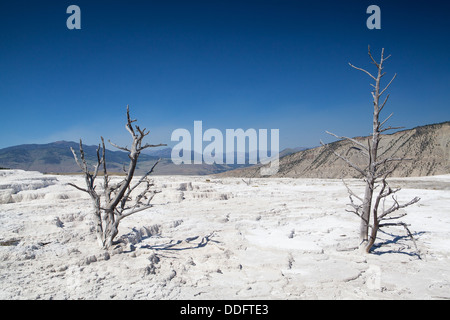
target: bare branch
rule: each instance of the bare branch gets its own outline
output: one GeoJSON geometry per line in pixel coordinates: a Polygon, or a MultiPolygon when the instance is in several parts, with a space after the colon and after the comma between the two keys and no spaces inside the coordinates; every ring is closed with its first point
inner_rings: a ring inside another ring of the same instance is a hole
{"type": "Polygon", "coordinates": [[[351,210],[347,210],[347,208],[345,211],[350,213],[354,213],[356,215],[360,218],[361,218],[361,214],[360,216],[359,211],[358,209],[355,209],[355,211],[351,210]]]}
{"type": "Polygon", "coordinates": [[[81,161],[79,160],[77,155],[73,148],[70,148],[77,164],[83,172],[87,189],[79,187],[74,184],[70,183],[68,185],[72,186],[81,191],[86,192],[90,194],[91,198],[97,201],[98,197],[97,193],[95,191],[95,187],[94,183],[97,176],[99,168],[103,160],[100,157],[100,145],[98,146],[97,151],[97,163],[94,167],[94,171],[92,175],[88,168],[87,161],[86,163],[85,155],[82,144],[81,138],[79,145],[81,161]]]}
{"type": "Polygon", "coordinates": [[[389,56],[383,59],[383,62],[387,61],[391,56],[390,54],[389,56]]]}
{"type": "Polygon", "coordinates": [[[378,69],[382,69],[382,65],[385,60],[384,57],[384,48],[382,48],[381,53],[380,64],[378,68],[378,69]]]}
{"type": "Polygon", "coordinates": [[[85,155],[82,145],[82,140],[80,139],[79,145],[80,155],[84,169],[85,172],[88,172],[87,164],[85,159],[85,155]]]}
{"type": "Polygon", "coordinates": [[[79,190],[84,192],[88,193],[90,192],[86,189],[80,187],[72,183],[69,183],[67,184],[79,190]]]}
{"type": "Polygon", "coordinates": [[[376,78],[371,74],[367,71],[361,68],[359,68],[355,66],[350,63],[349,64],[350,66],[355,69],[366,73],[367,74],[374,80],[377,81],[377,78],[376,78]]]}
{"type": "Polygon", "coordinates": [[[406,213],[403,213],[397,216],[389,217],[390,216],[386,217],[384,217],[379,221],[390,220],[394,220],[399,219],[407,215],[406,213]]]}
{"type": "Polygon", "coordinates": [[[335,137],[339,139],[345,139],[350,141],[356,144],[364,149],[364,150],[369,151],[369,149],[364,145],[356,140],[355,139],[343,136],[337,136],[336,134],[326,131],[326,133],[335,137]]]}
{"type": "Polygon", "coordinates": [[[406,128],[404,127],[390,127],[392,126],[385,128],[380,130],[380,133],[391,130],[398,130],[406,128]]]}
{"type": "MultiPolygon", "coordinates": [[[[351,162],[350,160],[338,153],[333,150],[331,151],[338,157],[344,161],[350,166],[359,172],[362,176],[366,177],[367,175],[365,171],[356,165],[351,162]]],[[[321,141],[320,140],[321,145],[325,147],[327,146],[321,141]]]]}
{"type": "Polygon", "coordinates": [[[131,152],[131,150],[126,147],[121,147],[113,143],[109,140],[108,141],[109,143],[116,148],[122,150],[126,152],[131,152]]]}
{"type": "Polygon", "coordinates": [[[390,95],[388,94],[385,99],[380,108],[379,107],[379,112],[381,112],[385,106],[387,102],[389,99],[390,95]]]}
{"type": "Polygon", "coordinates": [[[381,123],[379,127],[382,128],[383,125],[392,117],[394,113],[392,113],[388,116],[390,117],[388,117],[381,123]]]}
{"type": "Polygon", "coordinates": [[[348,192],[350,195],[355,197],[362,202],[363,202],[363,199],[355,194],[349,187],[345,182],[345,181],[346,180],[342,179],[343,184],[344,184],[348,191],[348,192]]]}
{"type": "Polygon", "coordinates": [[[362,201],[361,198],[360,198],[352,193],[349,193],[349,198],[351,202],[352,203],[346,205],[353,207],[352,208],[355,210],[347,210],[347,209],[344,211],[356,214],[360,219],[365,220],[363,216],[361,215],[361,211],[363,207],[363,203],[359,205],[356,205],[353,200],[353,196],[357,197],[360,201],[362,201]]]}
{"type": "Polygon", "coordinates": [[[130,211],[125,213],[121,213],[120,216],[117,217],[117,221],[119,221],[126,217],[130,216],[131,215],[148,209],[152,207],[152,205],[147,205],[149,206],[143,206],[145,207],[138,208],[131,210],[130,211]]]}
{"type": "Polygon", "coordinates": [[[71,150],[75,160],[77,164],[83,172],[85,172],[85,168],[83,167],[79,161],[76,153],[72,147],[70,147],[70,151],[71,150]]]}
{"type": "Polygon", "coordinates": [[[118,221],[135,213],[143,211],[152,207],[154,205],[150,204],[150,203],[153,198],[156,194],[161,192],[155,191],[151,191],[150,189],[153,185],[153,183],[152,183],[147,180],[147,185],[146,187],[136,198],[133,206],[128,208],[122,207],[120,213],[118,210],[118,218],[117,216],[118,221]],[[145,204],[141,202],[142,199],[146,199],[148,201],[145,204]],[[147,193],[151,192],[151,194],[148,198],[147,193]]]}
{"type": "Polygon", "coordinates": [[[416,197],[407,203],[402,205],[399,204],[397,200],[396,200],[394,196],[393,199],[395,203],[387,210],[385,210],[378,218],[380,222],[384,217],[385,217],[393,212],[394,212],[400,209],[407,207],[420,201],[420,198],[416,197]]]}
{"type": "Polygon", "coordinates": [[[411,161],[414,159],[406,158],[388,158],[381,161],[376,162],[375,165],[375,166],[379,167],[377,166],[383,165],[389,162],[404,161],[411,161]]]}
{"type": "Polygon", "coordinates": [[[141,137],[142,138],[146,136],[151,132],[147,131],[149,132],[145,132],[146,128],[145,127],[142,131],[139,126],[135,125],[137,126],[135,126],[139,133],[140,133],[141,137]]]}
{"type": "Polygon", "coordinates": [[[102,154],[103,171],[104,179],[104,193],[106,202],[109,203],[110,201],[110,196],[111,196],[109,184],[110,180],[108,175],[106,161],[106,151],[105,144],[103,136],[101,137],[103,153],[102,154]]]}
{"type": "Polygon", "coordinates": [[[383,94],[390,86],[397,76],[397,74],[394,75],[394,76],[387,86],[383,89],[379,95],[379,96],[383,95],[383,94]]]}
{"type": "MultiPolygon", "coordinates": [[[[153,172],[156,166],[160,161],[162,159],[158,159],[148,172],[143,176],[141,178],[133,187],[130,187],[124,197],[125,202],[123,202],[122,207],[123,209],[127,200],[128,201],[129,198],[131,194],[140,184],[144,182],[149,175],[153,172]]],[[[149,190],[150,185],[147,185],[147,189],[144,191],[148,192],[149,190]]]]}
{"type": "Polygon", "coordinates": [[[371,59],[373,63],[378,68],[380,67],[378,63],[376,62],[371,53],[370,46],[368,46],[368,52],[369,56],[371,59]]]}
{"type": "Polygon", "coordinates": [[[158,147],[167,146],[167,144],[161,144],[155,145],[145,144],[144,146],[139,149],[140,150],[145,150],[143,149],[158,147]]]}
{"type": "MultiPolygon", "coordinates": [[[[92,177],[92,180],[95,180],[98,174],[99,168],[102,163],[104,156],[102,159],[100,156],[100,149],[101,149],[100,145],[99,145],[96,151],[97,155],[97,163],[94,167],[94,173],[92,177]]],[[[104,148],[103,150],[103,154],[105,152],[104,148]]]]}
{"type": "Polygon", "coordinates": [[[396,167],[392,168],[389,169],[389,170],[381,172],[379,172],[375,175],[375,179],[377,179],[381,177],[385,177],[385,178],[391,174],[392,174],[393,171],[395,171],[396,167]]]}
{"type": "Polygon", "coordinates": [[[137,121],[135,120],[131,120],[129,113],[129,105],[127,105],[127,122],[126,126],[127,132],[128,130],[134,139],[136,136],[136,135],[133,128],[132,123],[137,121]]]}

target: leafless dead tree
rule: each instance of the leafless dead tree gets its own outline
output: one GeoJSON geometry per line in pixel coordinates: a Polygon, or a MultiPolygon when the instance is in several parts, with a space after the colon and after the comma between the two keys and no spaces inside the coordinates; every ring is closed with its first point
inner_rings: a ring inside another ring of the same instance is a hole
{"type": "Polygon", "coordinates": [[[251,175],[249,176],[248,180],[242,179],[243,182],[248,186],[250,186],[252,184],[252,180],[256,175],[258,171],[259,169],[260,171],[260,167],[258,167],[260,166],[256,167],[251,175]]]}
{"type": "Polygon", "coordinates": [[[383,227],[396,226],[400,226],[404,227],[410,237],[414,240],[407,224],[397,220],[407,214],[396,212],[400,209],[405,208],[421,200],[417,197],[404,204],[399,203],[395,195],[400,189],[392,189],[386,180],[400,162],[412,159],[388,157],[384,159],[379,159],[378,154],[379,143],[382,137],[382,133],[390,130],[401,129],[398,127],[384,126],[393,114],[390,114],[384,121],[380,122],[379,117],[389,98],[388,94],[381,103],[381,97],[391,85],[397,75],[395,74],[391,81],[382,90],[381,81],[386,72],[383,72],[384,64],[391,56],[384,57],[384,49],[382,49],[380,62],[377,62],[372,56],[369,45],[368,53],[372,63],[377,67],[377,76],[373,75],[365,69],[359,68],[349,63],[351,67],[367,74],[376,83],[370,85],[375,89],[372,91],[373,103],[373,128],[371,137],[368,138],[367,145],[351,138],[338,136],[332,133],[328,132],[327,133],[337,138],[351,142],[352,148],[363,154],[367,160],[367,166],[362,168],[351,161],[345,156],[333,150],[334,154],[345,162],[351,167],[360,173],[365,181],[365,192],[363,198],[357,195],[346,185],[351,203],[349,205],[352,209],[347,211],[355,213],[361,219],[360,230],[360,247],[364,252],[369,253],[376,239],[378,230],[383,227]],[[392,196],[393,204],[385,209],[385,199],[392,196]],[[378,193],[374,192],[377,187],[379,189],[378,193]],[[355,198],[359,202],[355,204],[355,198]]]}
{"type": "Polygon", "coordinates": [[[86,188],[80,187],[72,183],[68,183],[77,189],[89,194],[93,202],[94,208],[94,213],[95,229],[98,242],[101,247],[108,250],[113,244],[114,239],[118,233],[118,226],[122,219],[136,213],[147,209],[151,207],[150,203],[156,193],[152,188],[153,184],[149,177],[160,160],[153,165],[149,171],[133,184],[132,181],[140,154],[145,149],[153,147],[165,146],[165,144],[153,145],[147,144],[143,145],[143,138],[150,133],[144,128],[142,131],[139,126],[133,124],[137,120],[131,120],[129,112],[129,106],[127,106],[127,119],[126,128],[133,140],[130,148],[126,147],[121,147],[109,141],[114,147],[127,152],[130,160],[128,167],[125,171],[125,177],[118,183],[112,184],[107,171],[105,145],[103,137],[101,137],[102,144],[97,147],[97,162],[94,166],[93,173],[89,170],[81,140],[79,149],[80,159],[78,159],[77,153],[71,148],[74,158],[76,162],[83,172],[86,184],[86,188]],[[103,167],[103,201],[101,200],[102,196],[96,189],[95,181],[99,173],[100,167],[103,167]],[[137,194],[137,188],[143,184],[143,190],[137,194]]]}

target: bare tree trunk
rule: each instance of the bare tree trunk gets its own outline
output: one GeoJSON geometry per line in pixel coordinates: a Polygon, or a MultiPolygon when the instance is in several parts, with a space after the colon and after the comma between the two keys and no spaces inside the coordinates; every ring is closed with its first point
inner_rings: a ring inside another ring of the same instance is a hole
{"type": "MultiPolygon", "coordinates": [[[[377,170],[376,165],[377,154],[380,137],[379,132],[379,113],[380,83],[382,75],[382,69],[384,50],[383,48],[380,65],[378,65],[378,75],[375,81],[375,89],[373,93],[373,105],[374,109],[373,116],[372,144],[369,143],[369,169],[366,176],[366,185],[363,208],[361,216],[360,240],[360,244],[364,249],[367,245],[370,220],[370,215],[375,184],[376,170],[377,170]]],[[[370,54],[370,48],[369,50],[369,56],[370,54]]]]}
{"type": "Polygon", "coordinates": [[[108,248],[112,247],[114,239],[118,233],[118,224],[115,220],[114,212],[110,210],[106,209],[108,210],[105,210],[106,222],[106,226],[104,234],[103,245],[104,248],[108,248]]]}
{"type": "Polygon", "coordinates": [[[101,208],[101,204],[100,197],[96,196],[93,200],[94,204],[94,211],[93,218],[94,216],[95,230],[98,244],[102,248],[104,243],[103,234],[102,218],[101,215],[102,213],[101,208]]]}
{"type": "Polygon", "coordinates": [[[367,181],[366,185],[365,190],[364,200],[361,214],[360,229],[360,246],[365,246],[368,241],[369,223],[371,207],[373,190],[374,185],[373,181],[367,181]]]}

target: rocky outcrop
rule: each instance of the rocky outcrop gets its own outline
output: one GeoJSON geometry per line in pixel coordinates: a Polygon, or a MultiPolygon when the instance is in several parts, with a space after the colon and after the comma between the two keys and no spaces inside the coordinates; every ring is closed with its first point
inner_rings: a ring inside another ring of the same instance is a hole
{"type": "MultiPolygon", "coordinates": [[[[429,176],[450,173],[450,122],[428,125],[401,131],[388,135],[383,135],[380,143],[378,159],[382,160],[389,157],[404,157],[412,160],[400,162],[391,176],[398,177],[429,176]]],[[[316,178],[359,178],[358,173],[345,162],[334,155],[333,150],[345,156],[363,168],[367,165],[367,160],[357,150],[350,148],[354,146],[348,141],[342,140],[317,148],[301,151],[287,156],[280,159],[279,170],[273,177],[316,178]]],[[[251,177],[255,171],[254,167],[224,172],[219,176],[236,177],[251,177]]],[[[367,144],[368,137],[358,137],[354,139],[362,143],[367,144]]]]}

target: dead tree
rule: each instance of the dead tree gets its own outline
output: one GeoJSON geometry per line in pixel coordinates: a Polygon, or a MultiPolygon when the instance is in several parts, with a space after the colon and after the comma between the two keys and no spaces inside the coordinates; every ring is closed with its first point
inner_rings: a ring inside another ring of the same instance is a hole
{"type": "Polygon", "coordinates": [[[126,147],[121,147],[109,141],[113,146],[127,153],[130,160],[127,170],[124,166],[125,176],[120,182],[112,184],[107,171],[105,145],[103,137],[101,137],[102,144],[97,147],[97,161],[92,172],[89,170],[82,144],[81,138],[79,147],[80,159],[78,159],[77,153],[71,148],[75,161],[81,169],[85,178],[86,188],[83,188],[71,183],[68,184],[78,189],[89,194],[93,202],[94,208],[94,214],[95,230],[98,242],[101,247],[108,250],[114,243],[114,239],[118,233],[119,224],[122,219],[133,214],[147,209],[151,207],[150,203],[156,193],[152,188],[153,184],[149,177],[160,160],[153,165],[149,171],[133,184],[132,181],[140,154],[145,149],[154,147],[165,146],[165,144],[153,145],[147,144],[143,145],[143,139],[150,133],[144,128],[142,131],[139,126],[133,124],[137,120],[131,120],[129,113],[129,108],[127,105],[127,119],[126,128],[132,138],[132,143],[130,148],[126,147]],[[103,169],[103,198],[97,188],[95,182],[101,166],[103,169]],[[142,185],[142,191],[137,194],[137,188],[142,185]]]}
{"type": "Polygon", "coordinates": [[[367,145],[351,138],[338,136],[332,133],[326,132],[340,139],[349,141],[352,145],[351,149],[355,149],[363,154],[367,162],[367,166],[363,168],[350,161],[347,157],[333,150],[334,154],[339,158],[346,162],[349,166],[358,171],[365,181],[365,192],[363,198],[357,195],[346,185],[351,203],[349,205],[352,209],[347,211],[352,212],[359,216],[361,220],[359,233],[360,235],[360,248],[365,252],[369,253],[375,241],[380,228],[390,226],[403,226],[412,239],[412,236],[406,224],[397,220],[406,214],[393,214],[399,210],[409,206],[421,200],[416,197],[407,203],[403,204],[399,203],[395,195],[401,189],[392,189],[386,180],[400,162],[412,159],[388,157],[381,160],[378,155],[379,144],[383,133],[390,130],[402,129],[398,127],[384,126],[393,114],[391,114],[382,122],[379,121],[380,114],[389,99],[388,94],[381,103],[382,96],[393,82],[397,75],[395,75],[386,87],[382,88],[381,81],[386,72],[383,72],[384,64],[391,56],[384,57],[384,48],[381,52],[381,58],[379,62],[374,59],[371,53],[369,45],[368,53],[372,63],[377,67],[377,75],[375,76],[366,70],[355,66],[349,63],[351,67],[367,74],[376,83],[370,85],[375,89],[371,92],[373,99],[373,121],[372,134],[367,141],[367,145]],[[387,198],[392,196],[393,204],[388,208],[383,207],[387,198]],[[397,222],[386,222],[388,220],[397,222]],[[356,199],[359,203],[354,203],[356,199]],[[380,189],[376,192],[376,188],[380,189]]]}
{"type": "Polygon", "coordinates": [[[248,180],[246,180],[242,179],[243,182],[248,186],[250,186],[252,184],[252,180],[256,175],[258,171],[259,169],[260,171],[260,167],[259,166],[255,168],[253,172],[249,177],[248,180]]]}

